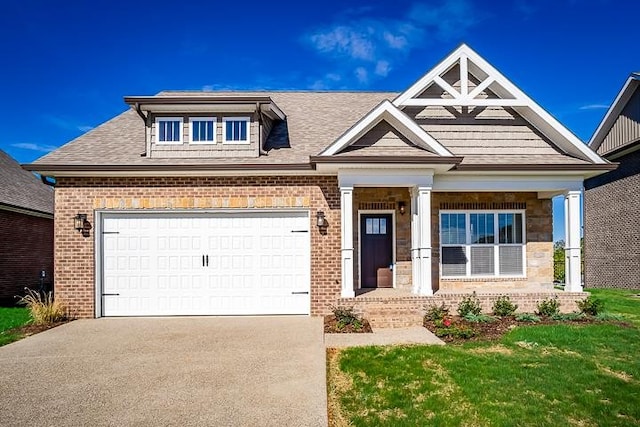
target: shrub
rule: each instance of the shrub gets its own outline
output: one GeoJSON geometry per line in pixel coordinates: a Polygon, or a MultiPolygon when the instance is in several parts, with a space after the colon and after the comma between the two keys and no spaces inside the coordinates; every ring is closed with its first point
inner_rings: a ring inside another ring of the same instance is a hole
{"type": "Polygon", "coordinates": [[[604,301],[593,297],[589,296],[581,301],[577,301],[577,305],[581,313],[588,315],[595,316],[604,310],[604,301]]]}
{"type": "Polygon", "coordinates": [[[354,311],[354,307],[339,306],[331,307],[331,309],[336,319],[338,329],[343,329],[346,325],[351,325],[357,330],[361,329],[363,325],[363,322],[360,316],[357,315],[354,311]]]}
{"type": "Polygon", "coordinates": [[[574,321],[583,319],[586,317],[584,313],[578,312],[574,312],[572,313],[568,313],[564,314],[560,313],[550,316],[553,320],[562,321],[574,321]]]}
{"type": "Polygon", "coordinates": [[[439,306],[432,304],[425,307],[426,309],[425,319],[433,321],[441,320],[445,318],[445,317],[449,315],[449,308],[443,303],[439,306]]]}
{"type": "Polygon", "coordinates": [[[540,322],[540,317],[534,314],[530,313],[522,313],[517,315],[516,315],[515,319],[518,321],[525,322],[529,322],[533,323],[540,322]]]}
{"type": "Polygon", "coordinates": [[[599,312],[595,317],[597,320],[602,321],[623,321],[625,320],[624,316],[607,312],[599,312]]]}
{"type": "Polygon", "coordinates": [[[502,295],[497,299],[493,305],[492,310],[493,314],[500,317],[512,316],[517,309],[519,305],[513,303],[508,295],[502,295]]]}
{"type": "Polygon", "coordinates": [[[458,307],[458,313],[461,317],[465,317],[469,313],[476,315],[481,314],[482,310],[480,302],[476,296],[475,290],[471,296],[465,296],[459,304],[458,307]]]}
{"type": "Polygon", "coordinates": [[[436,336],[441,337],[447,337],[464,339],[468,339],[473,337],[477,334],[472,328],[463,326],[452,326],[448,327],[436,327],[434,332],[436,336]]]}
{"type": "Polygon", "coordinates": [[[492,316],[484,314],[478,314],[468,313],[468,314],[464,316],[464,319],[469,322],[476,323],[489,323],[494,322],[497,320],[492,316]]]}
{"type": "Polygon", "coordinates": [[[26,295],[20,298],[18,303],[26,306],[29,310],[34,324],[41,325],[63,321],[68,319],[66,308],[63,304],[55,300],[54,300],[52,292],[42,294],[29,288],[25,288],[26,295]]]}
{"type": "Polygon", "coordinates": [[[547,317],[551,317],[559,313],[559,303],[556,296],[552,298],[546,299],[537,304],[537,310],[536,314],[547,317]]]}

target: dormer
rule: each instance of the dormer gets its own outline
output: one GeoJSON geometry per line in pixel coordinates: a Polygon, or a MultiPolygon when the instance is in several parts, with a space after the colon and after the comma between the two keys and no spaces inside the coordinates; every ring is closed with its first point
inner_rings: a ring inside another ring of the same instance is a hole
{"type": "Polygon", "coordinates": [[[269,96],[258,95],[252,96],[230,94],[220,95],[205,93],[178,93],[164,92],[156,96],[139,96],[125,97],[125,102],[133,108],[142,119],[146,128],[145,137],[145,156],[152,158],[255,158],[264,153],[266,142],[273,125],[286,119],[285,115],[269,96]]]}

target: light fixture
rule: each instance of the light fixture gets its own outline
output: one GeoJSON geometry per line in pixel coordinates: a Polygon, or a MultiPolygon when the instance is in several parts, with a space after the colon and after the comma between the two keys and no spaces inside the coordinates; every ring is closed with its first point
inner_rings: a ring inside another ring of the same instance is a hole
{"type": "Polygon", "coordinates": [[[74,218],[74,228],[84,236],[82,237],[88,237],[90,234],[90,230],[92,229],[92,225],[90,223],[87,219],[87,214],[78,213],[74,218]]]}
{"type": "Polygon", "coordinates": [[[401,215],[404,215],[406,210],[406,203],[403,201],[399,201],[398,204],[399,211],[401,215]]]}
{"type": "Polygon", "coordinates": [[[326,228],[328,225],[328,223],[325,217],[325,215],[324,211],[318,211],[316,215],[317,222],[316,225],[321,229],[326,228]]]}

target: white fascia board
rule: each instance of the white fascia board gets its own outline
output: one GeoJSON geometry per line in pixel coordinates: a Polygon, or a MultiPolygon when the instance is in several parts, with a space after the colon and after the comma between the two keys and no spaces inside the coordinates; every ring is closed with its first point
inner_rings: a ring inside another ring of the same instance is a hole
{"type": "Polygon", "coordinates": [[[344,169],[339,171],[338,175],[339,187],[426,187],[431,188],[433,185],[434,170],[425,168],[412,170],[395,168],[386,170],[374,169],[344,169]]]}
{"type": "Polygon", "coordinates": [[[454,155],[439,143],[404,113],[397,108],[389,101],[386,100],[382,102],[336,140],[335,142],[320,153],[320,156],[330,156],[339,152],[360,138],[383,120],[387,121],[405,136],[417,145],[441,156],[452,156],[454,155]]]}
{"type": "Polygon", "coordinates": [[[633,94],[639,83],[638,78],[633,73],[626,81],[622,89],[618,93],[616,97],[589,141],[588,145],[594,150],[597,150],[602,143],[614,122],[633,94]]]}
{"type": "Polygon", "coordinates": [[[375,170],[382,174],[385,171],[400,171],[406,175],[407,171],[425,171],[432,171],[437,174],[446,172],[451,170],[455,165],[454,163],[448,164],[429,164],[428,160],[425,160],[424,164],[419,164],[415,163],[409,164],[387,163],[355,163],[351,162],[339,163],[317,163],[316,168],[317,174],[324,175],[337,175],[346,170],[375,170]]]}
{"type": "Polygon", "coordinates": [[[468,191],[499,192],[509,191],[514,192],[551,192],[578,191],[582,190],[583,184],[583,176],[573,176],[551,175],[547,176],[531,175],[489,175],[475,176],[463,175],[459,176],[453,175],[435,175],[434,180],[433,191],[447,191],[464,192],[468,191]]]}

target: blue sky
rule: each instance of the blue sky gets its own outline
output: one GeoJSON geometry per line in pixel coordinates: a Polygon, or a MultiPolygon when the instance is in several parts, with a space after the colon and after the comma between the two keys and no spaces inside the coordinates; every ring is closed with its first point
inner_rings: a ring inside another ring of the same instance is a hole
{"type": "MultiPolygon", "coordinates": [[[[93,1],[3,0],[0,18],[0,81],[3,85],[0,147],[22,163],[28,163],[125,110],[124,95],[150,95],[166,89],[333,89],[402,91],[462,42],[468,44],[577,135],[587,141],[630,72],[640,70],[637,39],[632,33],[637,28],[640,2],[604,0],[536,0],[492,1],[454,0],[405,1],[237,2],[192,1],[174,2],[150,1],[93,1]]],[[[564,233],[561,220],[555,221],[555,239],[564,233]]],[[[556,203],[556,219],[561,217],[561,206],[556,203]]]]}

